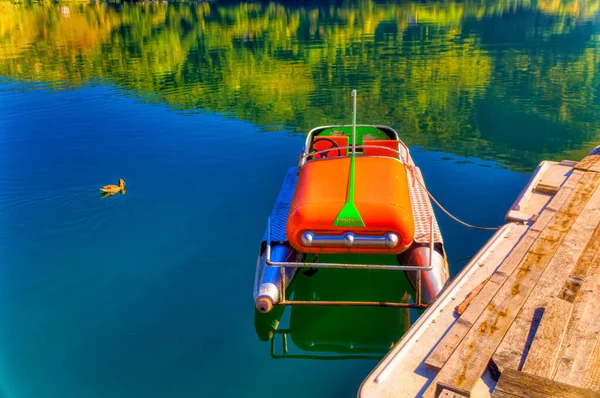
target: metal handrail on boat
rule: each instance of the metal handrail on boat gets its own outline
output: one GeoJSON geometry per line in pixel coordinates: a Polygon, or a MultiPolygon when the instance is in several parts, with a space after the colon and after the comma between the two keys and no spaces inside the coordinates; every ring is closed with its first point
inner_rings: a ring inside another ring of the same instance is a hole
{"type": "MultiPolygon", "coordinates": [[[[400,138],[397,132],[392,128],[388,126],[378,125],[357,124],[356,127],[371,127],[375,128],[379,130],[386,130],[392,133],[394,137],[393,140],[397,141],[404,150],[405,150],[407,159],[403,162],[408,165],[410,161],[410,154],[409,150],[407,146],[400,138]]],[[[319,126],[312,129],[308,132],[305,142],[305,150],[309,149],[311,141],[315,137],[315,132],[320,132],[324,131],[328,129],[335,128],[351,127],[354,125],[329,125],[325,126],[319,126]]],[[[303,162],[306,157],[311,155],[303,152],[303,156],[301,157],[299,166],[302,166],[303,162]]],[[[345,148],[356,148],[363,147],[365,146],[345,146],[345,148]]],[[[384,147],[385,149],[394,150],[394,149],[388,147],[384,147]]],[[[324,151],[324,152],[328,152],[332,149],[329,149],[324,151]]],[[[312,152],[315,153],[323,152],[323,151],[312,152]]],[[[399,150],[395,151],[400,154],[399,150]]]]}
{"type": "MultiPolygon", "coordinates": [[[[300,163],[302,165],[307,158],[319,154],[332,151],[344,149],[359,148],[363,149],[367,147],[369,148],[384,149],[398,154],[400,158],[396,159],[399,160],[404,164],[409,164],[400,150],[394,149],[389,147],[377,145],[357,145],[355,146],[349,145],[345,146],[338,146],[322,150],[309,152],[302,155],[300,163]]],[[[408,156],[408,149],[401,141],[397,141],[402,144],[408,156]]],[[[349,157],[355,155],[342,155],[337,157],[349,157]]],[[[323,160],[321,159],[310,159],[313,160],[323,160]]]]}
{"type": "Polygon", "coordinates": [[[429,263],[428,267],[403,265],[385,265],[363,264],[321,263],[291,262],[277,262],[271,261],[271,218],[268,217],[267,233],[266,252],[265,262],[266,266],[281,267],[280,294],[280,298],[279,305],[341,305],[364,306],[402,307],[413,308],[424,308],[428,305],[422,303],[421,272],[427,272],[433,270],[434,232],[434,219],[432,215],[430,218],[430,237],[429,248],[432,254],[429,257],[429,263]],[[286,277],[285,268],[335,268],[358,269],[390,270],[399,271],[415,271],[417,276],[415,289],[416,291],[416,303],[374,302],[342,301],[298,301],[286,300],[285,291],[286,277]]]}
{"type": "MultiPolygon", "coordinates": [[[[308,145],[311,139],[315,136],[315,132],[321,132],[331,128],[338,128],[351,127],[354,125],[326,125],[324,126],[319,126],[312,129],[308,132],[306,140],[306,145],[308,145]]],[[[388,126],[378,125],[360,124],[356,124],[356,127],[372,127],[378,129],[378,130],[385,129],[393,133],[395,140],[400,140],[398,133],[392,128],[388,126]]]]}

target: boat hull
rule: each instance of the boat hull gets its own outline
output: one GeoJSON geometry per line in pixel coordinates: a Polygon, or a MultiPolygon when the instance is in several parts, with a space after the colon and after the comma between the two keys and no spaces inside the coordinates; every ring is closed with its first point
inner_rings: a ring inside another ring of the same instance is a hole
{"type": "Polygon", "coordinates": [[[415,229],[406,167],[399,159],[373,156],[375,157],[359,157],[354,160],[349,157],[338,157],[307,162],[300,170],[293,200],[286,223],[287,239],[294,248],[305,253],[344,254],[398,254],[406,250],[413,242],[415,229]],[[353,181],[351,190],[348,181],[351,176],[353,181]],[[350,191],[353,200],[347,202],[350,191]],[[355,209],[347,214],[349,207],[355,209]],[[347,239],[348,234],[352,234],[352,239],[347,239]]]}
{"type": "MultiPolygon", "coordinates": [[[[415,244],[409,248],[406,252],[399,255],[398,258],[400,264],[405,265],[424,267],[428,267],[431,260],[432,270],[421,272],[421,301],[425,304],[431,304],[446,285],[449,278],[449,272],[446,257],[442,250],[435,247],[432,252],[429,245],[421,245],[415,244]]],[[[417,275],[415,271],[405,271],[407,277],[415,289],[417,288],[417,275]]]]}

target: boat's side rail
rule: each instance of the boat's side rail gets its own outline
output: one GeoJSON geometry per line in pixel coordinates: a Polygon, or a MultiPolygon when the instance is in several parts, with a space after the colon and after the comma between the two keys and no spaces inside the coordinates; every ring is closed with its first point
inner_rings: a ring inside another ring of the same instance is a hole
{"type": "MultiPolygon", "coordinates": [[[[322,154],[327,153],[338,150],[347,149],[363,149],[367,147],[371,149],[382,149],[387,151],[396,153],[398,156],[397,160],[404,164],[409,164],[409,162],[400,149],[394,149],[386,146],[376,145],[357,145],[355,146],[349,145],[345,146],[337,146],[321,150],[303,153],[300,159],[299,165],[300,167],[305,164],[309,157],[313,157],[318,154],[322,154]]],[[[408,155],[409,151],[405,144],[400,141],[398,141],[404,152],[408,155]]],[[[346,155],[344,156],[335,156],[338,157],[348,157],[351,155],[346,155]]],[[[322,160],[320,159],[313,159],[316,160],[322,160]]]]}
{"type": "MultiPolygon", "coordinates": [[[[351,127],[354,125],[328,125],[324,126],[319,126],[312,129],[308,132],[306,139],[306,144],[308,148],[313,138],[317,136],[322,132],[329,129],[334,128],[338,128],[351,127]]],[[[395,140],[399,140],[400,138],[397,132],[392,128],[388,126],[378,125],[360,124],[356,124],[356,127],[372,127],[382,131],[390,138],[395,140]],[[387,134],[391,132],[391,136],[387,134]]]]}
{"type": "MultiPolygon", "coordinates": [[[[312,263],[302,262],[279,262],[271,261],[271,220],[269,216],[267,228],[266,256],[265,261],[266,266],[277,267],[282,268],[280,290],[281,301],[277,304],[284,305],[372,305],[423,308],[427,306],[422,301],[422,283],[421,272],[427,272],[434,269],[433,262],[433,256],[429,256],[429,266],[391,265],[363,264],[331,263],[322,263],[316,262],[312,263]],[[285,269],[288,268],[335,268],[358,269],[383,270],[410,271],[416,272],[416,304],[404,303],[363,302],[333,301],[292,301],[286,299],[285,290],[285,269]]],[[[434,220],[432,215],[430,219],[430,230],[429,249],[433,254],[434,248],[434,233],[433,224],[434,220]]]]}

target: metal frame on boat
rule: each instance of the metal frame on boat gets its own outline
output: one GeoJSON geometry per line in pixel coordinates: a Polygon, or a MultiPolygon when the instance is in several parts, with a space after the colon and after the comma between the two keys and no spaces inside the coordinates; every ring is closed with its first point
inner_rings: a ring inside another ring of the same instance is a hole
{"type": "MultiPolygon", "coordinates": [[[[396,150],[383,146],[379,146],[369,145],[369,148],[376,148],[388,150],[398,153],[400,158],[404,164],[408,164],[410,161],[410,155],[408,147],[401,141],[397,132],[392,128],[388,126],[378,125],[368,125],[363,124],[359,125],[351,125],[354,129],[357,127],[374,127],[388,134],[390,133],[394,136],[392,138],[398,142],[398,149],[396,150]],[[405,151],[406,157],[402,156],[401,148],[405,151]]],[[[303,154],[300,158],[300,162],[298,166],[300,167],[305,163],[307,158],[320,153],[331,151],[331,149],[327,149],[318,151],[307,152],[307,148],[310,148],[312,142],[316,134],[331,128],[342,127],[351,127],[347,125],[337,126],[339,125],[330,125],[326,126],[322,126],[316,127],[309,131],[305,142],[305,146],[303,150],[303,154]]],[[[349,145],[347,146],[341,146],[336,148],[343,149],[353,149],[353,155],[355,155],[355,149],[364,149],[367,145],[349,145]]]]}
{"type": "MultiPolygon", "coordinates": [[[[280,294],[281,298],[277,305],[289,306],[290,305],[319,305],[323,306],[328,305],[332,306],[339,305],[368,306],[396,307],[407,308],[426,308],[427,304],[422,303],[422,296],[421,272],[427,272],[433,270],[433,256],[429,256],[429,263],[427,267],[420,266],[400,265],[383,265],[326,263],[286,262],[277,262],[271,261],[270,218],[269,216],[268,223],[266,254],[265,262],[267,266],[279,267],[282,269],[280,283],[280,294]],[[295,301],[286,299],[286,277],[285,268],[304,268],[302,267],[319,268],[341,268],[360,269],[383,270],[414,271],[416,275],[416,303],[399,302],[353,301],[295,301]]],[[[433,223],[434,219],[431,216],[430,227],[430,250],[434,251],[433,223]]]]}

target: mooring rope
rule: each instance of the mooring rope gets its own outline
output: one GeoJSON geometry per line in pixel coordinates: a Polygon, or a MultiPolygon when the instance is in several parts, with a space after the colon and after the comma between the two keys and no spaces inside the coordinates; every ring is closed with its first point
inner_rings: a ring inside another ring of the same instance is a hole
{"type": "Polygon", "coordinates": [[[414,166],[406,164],[409,168],[413,176],[413,180],[417,180],[427,194],[438,207],[451,218],[457,222],[465,226],[473,229],[482,230],[497,230],[501,227],[482,227],[473,225],[465,222],[459,219],[453,215],[440,204],[429,191],[421,180],[417,176],[413,169],[414,166]]]}

